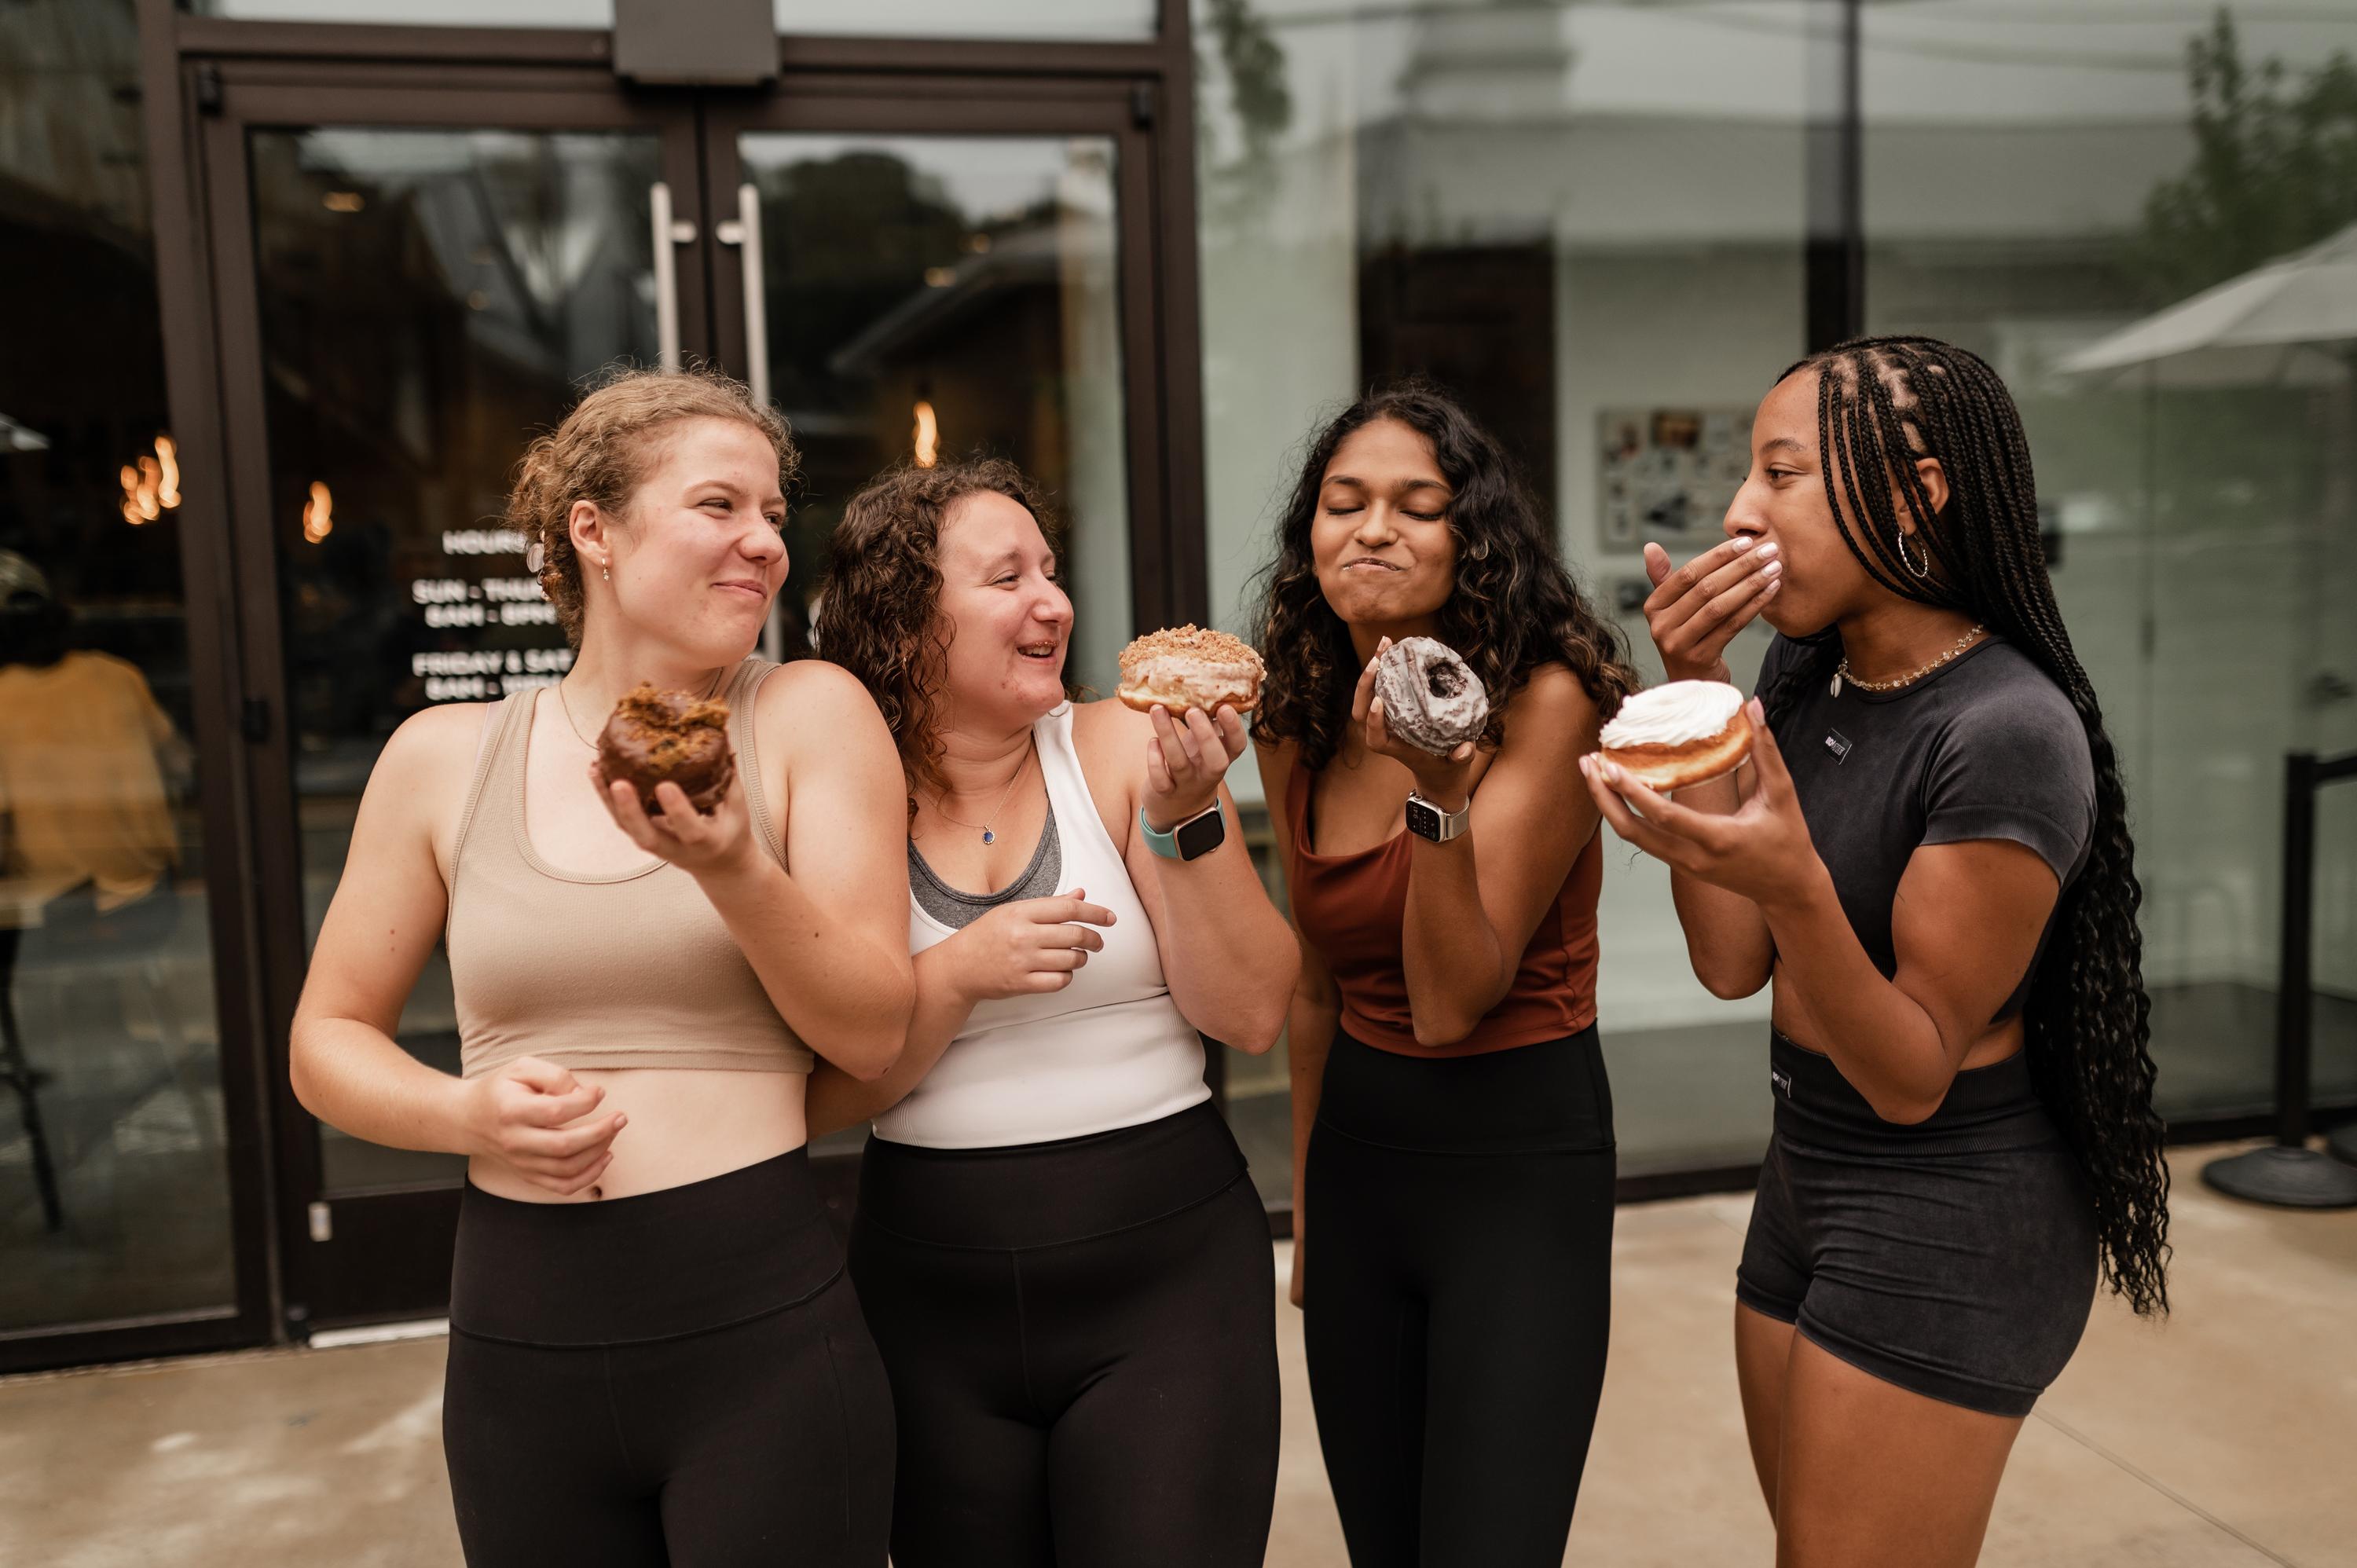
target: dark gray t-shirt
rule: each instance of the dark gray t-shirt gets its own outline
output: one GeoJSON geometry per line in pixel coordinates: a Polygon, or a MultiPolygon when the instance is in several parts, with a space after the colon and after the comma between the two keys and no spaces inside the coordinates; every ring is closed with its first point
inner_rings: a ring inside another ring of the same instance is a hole
{"type": "MultiPolygon", "coordinates": [[[[1807,684],[1773,728],[1818,853],[1829,870],[1846,917],[1868,956],[1886,977],[1896,970],[1891,928],[1895,893],[1916,846],[1986,839],[2012,840],[2040,854],[2067,890],[2084,865],[2095,815],[2093,769],[2084,726],[2061,687],[2018,648],[1994,634],[1941,670],[1899,691],[1874,694],[1845,682],[1838,696],[1828,693],[1833,663],[1807,684]]],[[[1803,650],[1780,635],[1766,656],[1757,689],[1763,693],[1803,650]]],[[[2037,956],[1996,1018],[2003,1021],[2021,1010],[2037,966],[2037,956]]]]}

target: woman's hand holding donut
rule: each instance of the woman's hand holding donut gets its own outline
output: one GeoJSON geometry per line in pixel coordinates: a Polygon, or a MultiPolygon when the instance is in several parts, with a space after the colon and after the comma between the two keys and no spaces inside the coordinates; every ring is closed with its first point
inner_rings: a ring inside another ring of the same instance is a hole
{"type": "Polygon", "coordinates": [[[1461,742],[1447,757],[1438,757],[1392,735],[1384,720],[1382,700],[1374,694],[1377,662],[1392,644],[1390,637],[1380,639],[1375,656],[1363,669],[1353,693],[1351,718],[1360,726],[1367,751],[1392,757],[1405,765],[1415,778],[1416,793],[1449,812],[1461,810],[1469,800],[1478,751],[1472,741],[1461,742]]]}
{"type": "Polygon", "coordinates": [[[1016,901],[997,908],[965,927],[951,939],[959,960],[956,975],[962,991],[974,1002],[1053,993],[1066,988],[1092,951],[1103,950],[1103,940],[1092,927],[1110,927],[1116,919],[1112,910],[1084,902],[1084,889],[1075,889],[1071,895],[1016,901]]]}
{"type": "Polygon", "coordinates": [[[574,1195],[597,1181],[612,1160],[611,1143],[628,1121],[625,1112],[594,1115],[605,1095],[602,1086],[582,1084],[565,1069],[535,1057],[523,1057],[491,1073],[463,1080],[462,1119],[468,1153],[500,1161],[537,1187],[563,1196],[574,1195]]]}
{"type": "Polygon", "coordinates": [[[1757,781],[1738,809],[1726,815],[1695,811],[1653,790],[1596,752],[1582,756],[1578,764],[1599,810],[1621,838],[1680,871],[1767,908],[1810,892],[1827,874],[1815,849],[1789,775],[1757,698],[1749,704],[1754,736],[1750,757],[1757,781]]]}
{"type": "Polygon", "coordinates": [[[1143,807],[1146,822],[1160,833],[1210,809],[1228,768],[1243,754],[1249,743],[1245,722],[1233,707],[1222,703],[1214,715],[1191,708],[1175,716],[1166,708],[1155,707],[1149,716],[1155,733],[1147,742],[1143,807]]]}
{"type": "Polygon", "coordinates": [[[1651,637],[1662,656],[1668,679],[1730,680],[1723,653],[1728,642],[1772,600],[1781,580],[1782,565],[1776,544],[1739,534],[1674,569],[1663,547],[1649,542],[1644,548],[1645,569],[1654,586],[1643,605],[1651,637]]]}
{"type": "Polygon", "coordinates": [[[724,792],[710,816],[698,812],[677,784],[665,780],[654,791],[662,813],[651,816],[645,809],[636,788],[628,782],[608,780],[599,763],[592,761],[588,772],[616,824],[640,848],[701,878],[738,873],[759,863],[759,854],[741,789],[733,785],[724,792]]]}

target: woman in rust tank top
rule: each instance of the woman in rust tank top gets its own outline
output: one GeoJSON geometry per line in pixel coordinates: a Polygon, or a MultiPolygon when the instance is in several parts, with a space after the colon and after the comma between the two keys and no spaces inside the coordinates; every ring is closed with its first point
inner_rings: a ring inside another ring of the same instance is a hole
{"type": "Polygon", "coordinates": [[[1604,1372],[1614,1173],[1611,1107],[1593,1019],[1600,857],[1596,807],[1577,786],[1577,762],[1633,684],[1615,629],[1590,607],[1559,562],[1548,524],[1497,442],[1445,396],[1415,384],[1364,397],[1318,435],[1279,526],[1278,554],[1266,575],[1261,644],[1270,670],[1254,735],[1304,958],[1289,1020],[1296,1173],[1294,1301],[1303,1307],[1311,1386],[1329,1476],[1354,1568],[1447,1564],[1553,1568],[1561,1563],[1604,1372]],[[1434,637],[1463,656],[1491,696],[1486,732],[1443,757],[1392,735],[1372,695],[1372,662],[1391,639],[1434,637]]]}

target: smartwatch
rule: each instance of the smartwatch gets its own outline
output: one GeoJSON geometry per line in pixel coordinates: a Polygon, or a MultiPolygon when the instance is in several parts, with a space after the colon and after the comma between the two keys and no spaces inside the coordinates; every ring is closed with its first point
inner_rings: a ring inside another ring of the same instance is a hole
{"type": "Polygon", "coordinates": [[[1464,807],[1455,811],[1448,811],[1412,790],[1406,800],[1406,826],[1411,832],[1434,843],[1447,843],[1465,833],[1469,829],[1470,798],[1464,807]]]}
{"type": "Polygon", "coordinates": [[[1138,822],[1151,853],[1161,858],[1189,862],[1214,851],[1225,841],[1226,833],[1223,811],[1216,798],[1211,807],[1164,832],[1154,830],[1141,807],[1138,822]]]}

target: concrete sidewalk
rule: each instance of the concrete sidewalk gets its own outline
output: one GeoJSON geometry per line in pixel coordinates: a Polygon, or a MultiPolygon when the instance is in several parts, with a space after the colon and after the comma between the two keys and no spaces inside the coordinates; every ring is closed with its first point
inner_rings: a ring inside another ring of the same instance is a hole
{"type": "MultiPolygon", "coordinates": [[[[2233,1206],[2198,1183],[2209,1149],[2176,1155],[2174,1319],[2157,1329],[2104,1303],[2075,1361],[2026,1427],[2000,1497],[1984,1562],[2029,1568],[2328,1568],[2357,1564],[2357,1213],[2305,1216],[2233,1206]]],[[[437,1437],[443,1340],[432,1337],[333,1349],[267,1352],[0,1381],[0,1563],[43,1568],[450,1568],[458,1562],[437,1437]]],[[[1614,1344],[1602,1414],[1566,1563],[1641,1568],[1769,1563],[1772,1542],[1747,1461],[1729,1349],[1730,1283],[1749,1200],[1706,1198],[1621,1209],[1616,1245],[1614,1344]]],[[[1270,1564],[1289,1568],[1342,1568],[1344,1562],[1309,1412],[1297,1315],[1279,1304],[1286,1429],[1270,1564]]]]}

